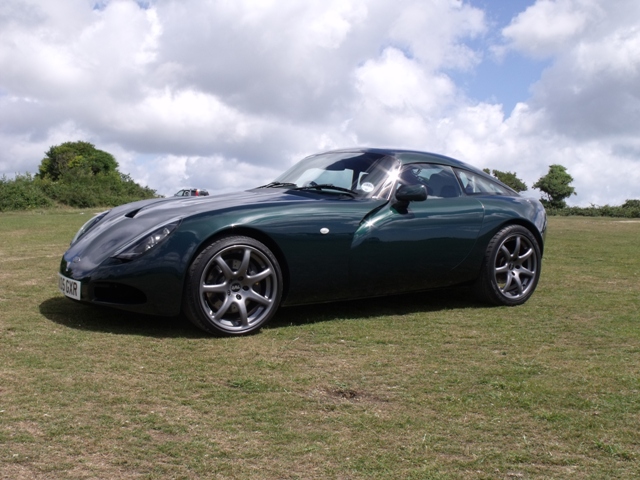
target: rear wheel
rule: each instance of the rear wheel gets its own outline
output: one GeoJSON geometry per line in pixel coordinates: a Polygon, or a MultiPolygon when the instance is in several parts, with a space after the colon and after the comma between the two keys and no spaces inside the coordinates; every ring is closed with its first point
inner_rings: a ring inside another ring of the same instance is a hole
{"type": "Polygon", "coordinates": [[[536,239],[528,229],[519,225],[510,225],[500,230],[492,239],[487,248],[480,275],[476,283],[476,290],[481,300],[498,305],[507,305],[511,306],[523,304],[533,294],[539,279],[541,267],[541,254],[539,245],[536,239]]]}
{"type": "Polygon", "coordinates": [[[193,262],[189,270],[185,291],[184,310],[188,318],[198,327],[210,333],[229,335],[241,335],[256,331],[266,324],[275,313],[279,305],[282,293],[282,274],[276,258],[264,244],[250,237],[236,236],[223,238],[214,242],[202,251],[193,262]]]}

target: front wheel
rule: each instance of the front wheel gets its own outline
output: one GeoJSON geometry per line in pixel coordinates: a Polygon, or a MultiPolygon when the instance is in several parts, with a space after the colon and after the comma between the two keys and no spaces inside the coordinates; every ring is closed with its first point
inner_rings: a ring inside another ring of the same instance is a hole
{"type": "Polygon", "coordinates": [[[185,289],[184,308],[185,313],[192,323],[209,333],[229,335],[241,335],[256,331],[266,324],[275,313],[279,305],[282,294],[282,274],[276,258],[264,244],[250,237],[237,236],[223,238],[214,242],[202,251],[193,262],[189,270],[185,289]]]}
{"type": "Polygon", "coordinates": [[[476,290],[481,300],[497,305],[513,306],[523,304],[533,294],[539,279],[541,268],[541,253],[539,245],[536,239],[528,229],[519,225],[510,225],[497,232],[488,245],[479,278],[476,283],[476,290]]]}

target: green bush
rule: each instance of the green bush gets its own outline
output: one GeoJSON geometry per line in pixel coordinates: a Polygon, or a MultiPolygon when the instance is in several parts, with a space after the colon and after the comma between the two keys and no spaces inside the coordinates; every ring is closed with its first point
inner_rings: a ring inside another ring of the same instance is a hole
{"type": "Polygon", "coordinates": [[[107,207],[115,206],[143,199],[153,198],[157,196],[155,191],[147,187],[143,187],[134,182],[129,175],[118,172],[118,163],[110,153],[97,149],[90,143],[82,141],[64,143],[50,148],[41,162],[38,173],[33,177],[29,174],[16,176],[12,181],[3,176],[0,180],[0,211],[28,209],[53,206],[59,204],[80,208],[107,207]]]}
{"type": "Polygon", "coordinates": [[[24,175],[17,175],[14,179],[10,180],[3,176],[0,180],[0,212],[12,210],[26,210],[30,209],[51,207],[53,204],[52,200],[36,185],[32,176],[28,174],[24,175]]]}
{"type": "Polygon", "coordinates": [[[41,163],[37,177],[46,178],[53,180],[58,180],[66,173],[73,170],[83,169],[94,175],[111,173],[117,171],[118,164],[112,154],[95,148],[93,144],[82,141],[66,142],[60,145],[51,147],[46,153],[41,163]]]}
{"type": "Polygon", "coordinates": [[[153,198],[157,196],[154,190],[138,185],[127,175],[116,172],[95,175],[79,168],[63,173],[57,181],[47,178],[34,178],[29,174],[16,176],[14,180],[9,180],[5,177],[0,178],[0,211],[19,210],[50,207],[59,204],[79,208],[108,207],[115,206],[143,199],[153,198]]]}
{"type": "Polygon", "coordinates": [[[568,216],[610,217],[629,218],[640,218],[640,200],[633,199],[631,200],[626,200],[624,204],[620,206],[611,206],[607,205],[601,206],[592,205],[589,207],[583,207],[547,208],[548,215],[568,216]]]}
{"type": "Polygon", "coordinates": [[[107,174],[93,175],[87,172],[73,170],[62,175],[57,182],[46,178],[36,180],[46,195],[59,203],[73,207],[84,208],[103,206],[115,206],[143,199],[153,198],[156,196],[154,191],[146,187],[142,187],[134,182],[129,176],[114,172],[107,174]]]}
{"type": "Polygon", "coordinates": [[[633,199],[629,200],[626,200],[624,204],[622,206],[623,209],[632,210],[640,210],[640,199],[633,199]]]}

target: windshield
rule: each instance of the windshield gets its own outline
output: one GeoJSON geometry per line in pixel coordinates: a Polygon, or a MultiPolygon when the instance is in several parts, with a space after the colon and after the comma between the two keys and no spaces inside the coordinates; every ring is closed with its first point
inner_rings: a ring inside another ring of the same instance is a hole
{"type": "Polygon", "coordinates": [[[334,186],[352,191],[357,197],[372,198],[388,198],[390,191],[399,171],[400,163],[396,158],[374,153],[352,152],[336,152],[311,156],[304,159],[277,178],[272,185],[276,186],[281,185],[296,188],[313,188],[334,186]]]}

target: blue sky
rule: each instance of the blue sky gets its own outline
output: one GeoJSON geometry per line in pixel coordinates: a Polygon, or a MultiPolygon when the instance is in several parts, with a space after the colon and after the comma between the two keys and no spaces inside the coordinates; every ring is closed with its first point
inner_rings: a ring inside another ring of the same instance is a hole
{"type": "Polygon", "coordinates": [[[451,75],[468,96],[478,101],[502,104],[506,113],[510,113],[518,102],[526,101],[530,96],[530,88],[541,76],[543,69],[549,65],[548,61],[536,59],[512,52],[499,58],[491,54],[491,47],[504,42],[499,32],[504,28],[519,14],[535,3],[531,0],[500,0],[486,1],[476,0],[467,3],[484,10],[489,28],[486,34],[470,41],[470,45],[484,54],[482,61],[476,68],[469,72],[452,72],[451,75]]]}
{"type": "Polygon", "coordinates": [[[459,86],[469,97],[482,102],[501,104],[508,115],[517,103],[525,101],[531,96],[530,88],[540,77],[544,68],[548,66],[548,62],[511,54],[500,60],[490,58],[482,62],[473,72],[464,74],[451,73],[453,78],[459,86]]]}
{"type": "Polygon", "coordinates": [[[630,198],[640,198],[640,139],[637,134],[640,116],[640,3],[636,0],[468,0],[211,0],[4,0],[0,5],[0,176],[35,171],[48,147],[67,141],[85,140],[115,155],[123,172],[164,195],[188,185],[222,193],[266,183],[302,156],[328,149],[358,145],[412,148],[450,155],[477,166],[516,172],[530,187],[553,164],[566,165],[578,193],[569,204],[619,204],[630,198]]]}

